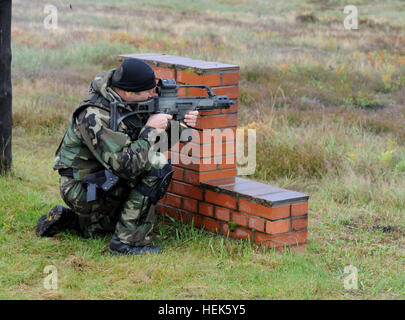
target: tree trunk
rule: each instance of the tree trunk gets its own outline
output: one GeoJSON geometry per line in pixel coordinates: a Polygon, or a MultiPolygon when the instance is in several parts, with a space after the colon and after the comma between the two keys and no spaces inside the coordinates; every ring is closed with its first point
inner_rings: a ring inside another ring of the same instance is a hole
{"type": "Polygon", "coordinates": [[[12,95],[11,72],[11,12],[12,0],[0,0],[0,174],[4,174],[11,169],[12,157],[11,143],[12,131],[12,95]]]}

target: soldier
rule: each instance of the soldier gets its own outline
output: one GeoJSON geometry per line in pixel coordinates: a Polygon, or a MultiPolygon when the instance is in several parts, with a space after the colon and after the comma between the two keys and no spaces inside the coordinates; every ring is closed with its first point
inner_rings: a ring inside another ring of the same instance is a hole
{"type": "MultiPolygon", "coordinates": [[[[60,174],[60,192],[62,198],[69,208],[57,205],[39,219],[36,229],[37,236],[50,237],[60,232],[68,230],[75,231],[87,238],[101,236],[114,232],[108,249],[113,254],[138,254],[148,252],[160,252],[161,248],[153,245],[151,233],[156,219],[155,206],[166,190],[172,174],[170,163],[162,153],[153,151],[149,134],[155,135],[168,129],[173,121],[171,115],[163,114],[144,115],[138,114],[119,123],[117,131],[112,130],[110,121],[116,121],[119,116],[132,111],[129,101],[136,102],[152,99],[156,83],[154,71],[148,64],[138,59],[127,59],[116,69],[97,75],[91,83],[88,94],[74,111],[68,128],[57,150],[54,167],[60,174]],[[113,116],[113,109],[118,113],[113,116]]],[[[183,126],[195,127],[198,111],[190,111],[185,117],[183,126]]]]}

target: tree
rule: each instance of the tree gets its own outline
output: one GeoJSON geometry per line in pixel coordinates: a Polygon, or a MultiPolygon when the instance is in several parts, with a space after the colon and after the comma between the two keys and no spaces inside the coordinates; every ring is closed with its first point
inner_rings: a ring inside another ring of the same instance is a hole
{"type": "Polygon", "coordinates": [[[11,72],[11,10],[12,0],[0,0],[0,174],[5,173],[11,169],[12,155],[11,147],[12,127],[12,95],[11,72]]]}

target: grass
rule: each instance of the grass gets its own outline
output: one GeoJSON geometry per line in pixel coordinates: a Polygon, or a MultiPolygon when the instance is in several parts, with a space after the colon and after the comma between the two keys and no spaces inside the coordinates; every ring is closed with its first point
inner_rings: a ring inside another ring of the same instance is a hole
{"type": "Polygon", "coordinates": [[[55,4],[59,10],[58,29],[49,33],[42,26],[44,1],[13,1],[13,173],[0,179],[0,298],[9,299],[403,299],[405,295],[404,255],[405,241],[405,125],[405,41],[401,2],[351,1],[358,6],[360,16],[359,31],[343,30],[343,1],[192,1],[98,1],[96,6],[88,1],[70,1],[72,8],[62,2],[55,4]],[[248,242],[238,241],[176,222],[156,225],[156,243],[164,248],[163,254],[135,257],[113,257],[106,251],[109,238],[88,240],[66,233],[50,239],[37,239],[34,231],[38,218],[56,204],[63,204],[58,191],[58,176],[52,169],[54,154],[74,108],[86,91],[95,73],[114,67],[116,54],[138,52],[159,52],[241,65],[239,123],[240,128],[257,129],[257,170],[250,178],[310,195],[309,239],[305,249],[280,251],[264,249],[248,242]],[[58,290],[44,290],[44,267],[55,264],[58,271],[58,290]],[[359,285],[358,290],[346,290],[343,285],[346,265],[358,267],[359,285]]]}

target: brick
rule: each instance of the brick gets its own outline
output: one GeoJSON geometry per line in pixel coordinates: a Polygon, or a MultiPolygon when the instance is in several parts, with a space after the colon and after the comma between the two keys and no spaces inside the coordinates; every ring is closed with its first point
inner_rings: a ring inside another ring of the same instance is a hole
{"type": "Polygon", "coordinates": [[[175,79],[175,70],[173,69],[158,67],[153,67],[152,69],[154,70],[156,78],[165,79],[175,79]]]}
{"type": "Polygon", "coordinates": [[[179,180],[182,181],[183,179],[184,169],[177,167],[174,166],[172,167],[174,171],[172,178],[175,180],[179,180]]]}
{"type": "Polygon", "coordinates": [[[229,73],[222,73],[221,78],[221,84],[222,86],[231,85],[237,85],[239,82],[239,72],[231,72],[229,73]]]}
{"type": "Polygon", "coordinates": [[[167,204],[172,206],[174,207],[181,208],[181,197],[177,195],[171,193],[167,193],[167,204]]]}
{"type": "Polygon", "coordinates": [[[222,109],[215,109],[211,111],[199,111],[199,115],[201,116],[208,115],[213,115],[220,114],[220,110],[222,109]]]}
{"type": "Polygon", "coordinates": [[[236,169],[228,169],[226,170],[220,170],[212,172],[208,172],[200,173],[200,174],[199,178],[201,182],[204,181],[216,179],[231,177],[236,176],[236,169]]]}
{"type": "Polygon", "coordinates": [[[247,223],[248,219],[246,214],[243,214],[239,212],[233,212],[232,215],[232,221],[233,221],[242,226],[247,226],[247,223]]]}
{"type": "Polygon", "coordinates": [[[197,122],[195,128],[200,129],[212,129],[216,128],[233,127],[238,125],[238,116],[235,112],[235,114],[231,114],[214,116],[209,116],[199,117],[197,118],[197,122]]]}
{"type": "Polygon", "coordinates": [[[192,214],[190,214],[189,219],[189,223],[194,225],[194,226],[199,228],[204,226],[203,223],[203,217],[198,215],[192,214]]]}
{"type": "Polygon", "coordinates": [[[271,220],[276,220],[289,217],[290,213],[290,206],[288,205],[277,207],[268,207],[243,199],[239,199],[239,210],[247,213],[265,218],[271,220]]]}
{"type": "Polygon", "coordinates": [[[273,207],[272,209],[271,220],[275,220],[284,218],[289,217],[290,213],[290,206],[288,205],[283,205],[285,206],[273,207]]]}
{"type": "Polygon", "coordinates": [[[186,87],[186,90],[187,96],[198,97],[208,97],[208,94],[206,90],[201,88],[186,87]]]}
{"type": "Polygon", "coordinates": [[[190,217],[189,223],[191,224],[193,221],[193,225],[197,227],[203,227],[208,230],[211,231],[216,232],[220,230],[220,223],[217,221],[213,219],[197,215],[191,214],[190,217]]]}
{"type": "MultiPolygon", "coordinates": [[[[236,169],[232,170],[220,170],[205,172],[198,172],[189,170],[185,170],[185,182],[188,183],[196,185],[200,185],[201,182],[218,178],[223,178],[232,177],[236,175],[236,169]]],[[[233,167],[230,168],[233,169],[233,167]]]]}
{"type": "Polygon", "coordinates": [[[235,184],[236,180],[241,178],[232,177],[230,178],[225,178],[216,180],[212,180],[208,182],[205,182],[207,185],[217,187],[221,187],[225,186],[229,184],[235,184]]]}
{"type": "Polygon", "coordinates": [[[249,221],[248,226],[249,228],[254,229],[259,231],[264,232],[265,222],[265,220],[259,218],[253,217],[249,217],[249,221]]]}
{"type": "Polygon", "coordinates": [[[168,187],[167,192],[171,192],[172,190],[173,185],[173,181],[171,181],[168,187]]]}
{"type": "Polygon", "coordinates": [[[292,219],[292,231],[298,231],[296,230],[306,229],[308,225],[308,219],[307,217],[305,218],[300,218],[292,219]]]}
{"type": "Polygon", "coordinates": [[[202,197],[203,193],[201,189],[197,187],[187,184],[176,181],[172,181],[173,186],[172,191],[174,193],[185,196],[200,200],[202,200],[202,197]]]}
{"type": "Polygon", "coordinates": [[[308,213],[308,202],[304,202],[302,203],[292,204],[291,207],[291,215],[294,216],[299,216],[304,215],[308,213]]]}
{"type": "Polygon", "coordinates": [[[218,221],[208,218],[203,218],[204,228],[210,231],[215,232],[219,232],[220,228],[220,223],[218,221]]]}
{"type": "Polygon", "coordinates": [[[286,219],[288,220],[274,221],[268,221],[266,224],[266,233],[271,234],[273,234],[286,233],[290,231],[290,219],[286,219]]]}
{"type": "Polygon", "coordinates": [[[181,83],[190,84],[197,84],[195,85],[201,84],[211,86],[219,86],[220,84],[220,74],[218,73],[203,74],[199,75],[199,74],[193,72],[189,72],[181,70],[177,70],[177,82],[181,83]]]}
{"type": "Polygon", "coordinates": [[[187,214],[185,211],[175,208],[173,208],[165,206],[159,206],[158,209],[159,211],[159,215],[163,216],[167,215],[171,217],[176,220],[181,221],[185,223],[187,222],[187,214]]]}
{"type": "Polygon", "coordinates": [[[225,95],[229,97],[227,98],[233,99],[237,99],[239,95],[239,87],[237,86],[228,86],[226,87],[222,87],[212,88],[212,89],[216,95],[225,95]]]}
{"type": "Polygon", "coordinates": [[[253,232],[250,230],[244,228],[238,227],[232,232],[230,231],[229,226],[228,224],[224,223],[221,228],[221,233],[230,237],[240,239],[247,240],[249,237],[253,242],[253,232]]]}
{"type": "Polygon", "coordinates": [[[207,144],[201,145],[201,157],[208,157],[217,156],[228,155],[232,155],[236,153],[235,147],[235,143],[236,142],[232,141],[231,142],[211,144],[207,144]]]}
{"type": "Polygon", "coordinates": [[[177,93],[179,97],[182,97],[187,96],[187,92],[186,88],[178,88],[178,93],[177,93]]]}
{"type": "Polygon", "coordinates": [[[213,217],[213,210],[214,206],[203,202],[200,202],[199,205],[199,213],[206,216],[210,216],[213,217]]]}
{"type": "Polygon", "coordinates": [[[185,179],[184,181],[191,184],[199,185],[200,183],[200,173],[198,172],[193,171],[189,170],[185,170],[185,179]]]}
{"type": "Polygon", "coordinates": [[[232,196],[211,191],[212,190],[206,190],[205,201],[208,202],[232,209],[236,209],[236,198],[232,196]]]}
{"type": "Polygon", "coordinates": [[[170,152],[172,153],[172,164],[182,168],[189,169],[191,170],[200,172],[201,171],[213,171],[217,169],[217,162],[216,164],[213,157],[212,160],[209,160],[209,163],[203,163],[202,159],[198,158],[194,158],[187,163],[184,160],[184,155],[181,157],[179,153],[174,152],[170,152]]]}
{"type": "Polygon", "coordinates": [[[159,216],[163,216],[164,214],[164,209],[165,209],[164,205],[159,202],[156,207],[156,211],[159,216]]]}
{"type": "Polygon", "coordinates": [[[273,236],[265,234],[260,232],[256,232],[254,241],[257,244],[265,246],[272,248],[287,246],[291,245],[295,245],[305,243],[307,240],[307,231],[299,231],[301,232],[296,232],[280,235],[273,236]]]}
{"type": "Polygon", "coordinates": [[[236,155],[229,155],[222,159],[222,163],[219,164],[219,169],[225,169],[236,168],[236,155]]]}
{"type": "Polygon", "coordinates": [[[190,212],[197,212],[197,200],[187,198],[183,198],[183,209],[190,212]]]}
{"type": "Polygon", "coordinates": [[[180,153],[181,154],[196,158],[200,158],[202,154],[202,146],[199,144],[191,142],[187,143],[179,143],[179,146],[178,150],[180,153]]]}
{"type": "Polygon", "coordinates": [[[201,144],[192,142],[184,143],[179,143],[178,148],[180,153],[189,155],[195,157],[207,158],[208,157],[227,155],[234,155],[236,151],[235,148],[235,142],[233,141],[222,143],[213,143],[201,144]]]}
{"type": "Polygon", "coordinates": [[[216,143],[233,142],[235,143],[236,139],[236,128],[215,128],[213,129],[205,129],[202,131],[193,130],[197,133],[192,137],[196,139],[192,141],[204,144],[216,143]]]}
{"type": "Polygon", "coordinates": [[[230,221],[230,210],[225,208],[219,207],[215,207],[215,217],[218,219],[225,221],[230,221]]]}
{"type": "Polygon", "coordinates": [[[200,172],[201,171],[212,171],[217,169],[217,165],[214,160],[216,160],[213,158],[212,160],[208,159],[203,163],[202,159],[198,158],[193,158],[185,159],[186,156],[175,152],[172,152],[172,164],[182,168],[200,172]]]}

